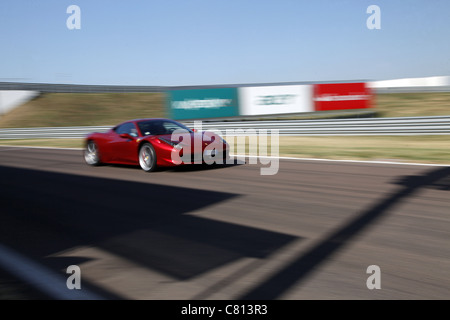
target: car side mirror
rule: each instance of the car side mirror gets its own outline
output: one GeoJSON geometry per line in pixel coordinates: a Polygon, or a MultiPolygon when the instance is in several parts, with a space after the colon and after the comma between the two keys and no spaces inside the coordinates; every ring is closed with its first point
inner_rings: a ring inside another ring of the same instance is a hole
{"type": "Polygon", "coordinates": [[[130,134],[126,133],[123,133],[119,135],[121,138],[133,140],[133,138],[130,134]]]}

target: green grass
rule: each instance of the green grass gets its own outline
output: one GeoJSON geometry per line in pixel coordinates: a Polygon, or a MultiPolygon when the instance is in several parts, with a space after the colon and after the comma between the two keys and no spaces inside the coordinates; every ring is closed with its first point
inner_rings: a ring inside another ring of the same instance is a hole
{"type": "Polygon", "coordinates": [[[84,126],[99,125],[114,125],[128,119],[152,117],[165,117],[165,95],[161,93],[45,93],[13,110],[4,116],[0,118],[0,128],[45,127],[84,126]]]}
{"type": "Polygon", "coordinates": [[[344,159],[394,161],[421,162],[450,164],[450,136],[338,136],[336,137],[280,137],[280,154],[290,156],[311,158],[344,159]]]}
{"type": "Polygon", "coordinates": [[[426,116],[437,116],[450,115],[450,92],[430,92],[428,93],[401,93],[379,94],[375,96],[375,108],[379,117],[403,117],[426,116]]]}

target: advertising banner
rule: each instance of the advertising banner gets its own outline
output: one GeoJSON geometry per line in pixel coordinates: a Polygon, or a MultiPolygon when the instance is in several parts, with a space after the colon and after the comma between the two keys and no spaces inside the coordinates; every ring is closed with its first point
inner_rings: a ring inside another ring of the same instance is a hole
{"type": "Polygon", "coordinates": [[[176,90],[168,91],[168,105],[170,117],[177,120],[192,119],[218,118],[239,116],[239,112],[237,88],[214,88],[212,89],[176,90]]]}
{"type": "Polygon", "coordinates": [[[314,84],[314,94],[313,98],[315,111],[343,110],[348,109],[358,109],[369,108],[371,107],[372,95],[370,88],[364,83],[337,83],[333,84],[314,84]]]}
{"type": "Polygon", "coordinates": [[[312,94],[312,85],[284,85],[282,86],[270,86],[248,87],[243,87],[239,88],[239,102],[241,115],[262,115],[279,114],[292,113],[311,112],[313,111],[312,94]]]}

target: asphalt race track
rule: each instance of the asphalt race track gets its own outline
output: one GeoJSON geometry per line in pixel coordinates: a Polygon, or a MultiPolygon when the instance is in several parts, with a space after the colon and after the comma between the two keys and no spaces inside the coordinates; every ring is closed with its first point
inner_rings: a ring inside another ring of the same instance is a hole
{"type": "MultiPolygon", "coordinates": [[[[137,167],[119,166],[90,167],[86,165],[79,150],[70,150],[0,147],[0,244],[55,275],[55,285],[68,292],[85,290],[107,299],[278,299],[282,300],[311,299],[449,299],[450,292],[450,167],[343,162],[282,160],[277,175],[260,175],[261,164],[252,164],[239,161],[232,165],[188,167],[146,173],[137,167]],[[72,264],[81,268],[82,290],[66,289],[67,268],[72,264]],[[366,269],[373,264],[380,267],[381,289],[369,290],[366,283],[370,275],[366,269]]],[[[22,271],[33,277],[34,268],[22,271]]]]}

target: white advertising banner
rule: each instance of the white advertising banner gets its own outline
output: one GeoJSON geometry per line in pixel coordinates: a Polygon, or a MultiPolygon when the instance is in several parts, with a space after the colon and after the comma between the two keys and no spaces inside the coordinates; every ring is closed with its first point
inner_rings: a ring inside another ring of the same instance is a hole
{"type": "Polygon", "coordinates": [[[313,85],[284,85],[282,86],[271,86],[249,87],[243,87],[239,88],[239,99],[240,115],[259,115],[280,114],[293,113],[314,112],[312,95],[313,95],[313,85]]]}

